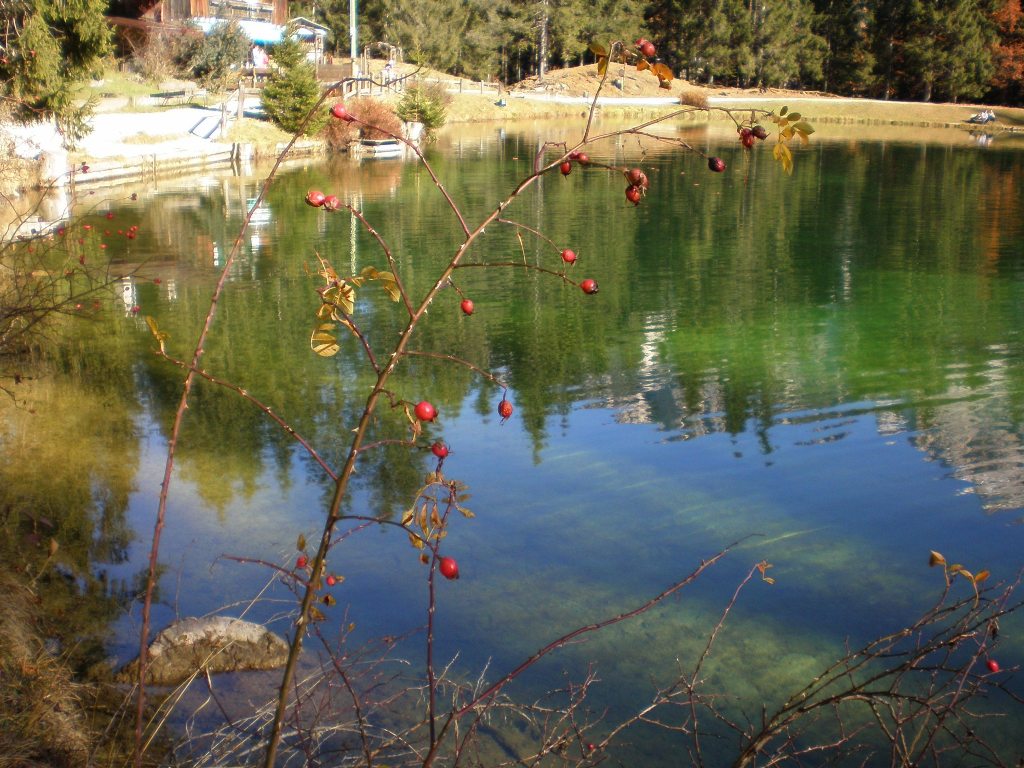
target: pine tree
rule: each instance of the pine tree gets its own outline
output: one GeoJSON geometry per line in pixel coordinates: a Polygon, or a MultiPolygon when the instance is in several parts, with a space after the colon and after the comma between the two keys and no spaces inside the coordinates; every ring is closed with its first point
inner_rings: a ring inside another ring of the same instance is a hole
{"type": "Polygon", "coordinates": [[[751,0],[751,12],[753,31],[753,47],[755,62],[755,78],[758,85],[767,86],[800,85],[809,82],[820,82],[822,75],[822,64],[827,52],[825,41],[813,31],[813,7],[805,0],[751,0]]]}
{"type": "Polygon", "coordinates": [[[873,17],[871,5],[867,0],[817,0],[816,9],[818,14],[815,30],[825,41],[828,53],[823,65],[823,90],[844,94],[862,94],[871,86],[875,58],[870,49],[869,31],[873,17]]]}
{"type": "Polygon", "coordinates": [[[26,123],[54,119],[66,142],[72,144],[87,131],[86,122],[93,104],[80,105],[76,92],[82,82],[95,74],[103,59],[110,51],[111,30],[104,17],[107,3],[103,0],[78,0],[71,2],[56,0],[1,0],[0,24],[0,95],[14,120],[26,123]]]}
{"type": "MultiPolygon", "coordinates": [[[[320,99],[321,89],[312,64],[306,60],[302,46],[290,34],[288,29],[282,41],[273,47],[272,54],[276,66],[262,92],[263,108],[272,121],[288,133],[298,132],[308,114],[320,99]]],[[[327,118],[326,112],[322,110],[322,114],[313,116],[302,131],[306,134],[314,134],[322,128],[327,118]]]]}
{"type": "Polygon", "coordinates": [[[743,84],[753,75],[752,34],[749,14],[744,0],[653,0],[648,6],[645,16],[652,40],[657,45],[661,55],[681,69],[687,79],[704,81],[712,85],[716,79],[743,84]]]}

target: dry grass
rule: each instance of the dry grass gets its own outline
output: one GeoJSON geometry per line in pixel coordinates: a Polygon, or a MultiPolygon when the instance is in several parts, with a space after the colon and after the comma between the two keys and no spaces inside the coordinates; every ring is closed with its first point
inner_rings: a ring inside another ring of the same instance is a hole
{"type": "Polygon", "coordinates": [[[88,733],[80,701],[80,687],[74,684],[66,667],[48,653],[35,629],[34,595],[12,575],[0,573],[0,593],[3,597],[4,610],[0,612],[0,765],[85,766],[88,762],[92,741],[88,733]]]}

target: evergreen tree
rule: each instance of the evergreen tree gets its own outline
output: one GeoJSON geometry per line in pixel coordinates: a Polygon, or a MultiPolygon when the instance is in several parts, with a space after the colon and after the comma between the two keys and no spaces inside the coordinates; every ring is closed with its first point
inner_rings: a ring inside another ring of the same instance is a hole
{"type": "Polygon", "coordinates": [[[205,87],[218,90],[229,88],[233,77],[238,77],[232,70],[244,61],[251,41],[236,22],[220,22],[206,34],[197,29],[190,35],[186,36],[179,54],[179,63],[187,73],[205,87]]]}
{"type": "MultiPolygon", "coordinates": [[[[276,66],[262,92],[263,108],[272,121],[288,133],[297,133],[308,114],[314,107],[321,96],[321,89],[312,64],[306,60],[303,48],[290,34],[288,29],[282,41],[273,47],[272,52],[276,66]]],[[[322,110],[322,114],[313,116],[302,131],[306,134],[315,134],[322,128],[327,118],[326,112],[322,110]]]]}
{"type": "Polygon", "coordinates": [[[104,17],[106,0],[0,0],[0,95],[13,119],[25,123],[53,119],[68,143],[72,143],[87,131],[85,123],[91,111],[92,103],[81,105],[76,94],[82,82],[95,74],[104,56],[110,52],[111,30],[104,17]]]}
{"type": "Polygon", "coordinates": [[[643,15],[637,6],[617,0],[595,0],[591,3],[580,0],[558,0],[552,16],[553,58],[564,66],[580,65],[589,59],[589,45],[595,41],[607,47],[612,41],[621,41],[629,45],[640,36],[646,34],[643,15]]]}
{"type": "Polygon", "coordinates": [[[873,23],[869,35],[875,59],[875,90],[885,99],[895,96],[902,96],[899,89],[904,79],[904,46],[910,34],[911,19],[910,4],[904,0],[873,0],[875,5],[873,23]]]}
{"type": "Polygon", "coordinates": [[[803,85],[812,82],[820,82],[823,76],[822,65],[827,53],[825,40],[813,31],[814,14],[813,8],[807,0],[751,0],[751,10],[756,84],[763,86],[803,85]]]}
{"type": "Polygon", "coordinates": [[[815,30],[824,40],[828,50],[827,57],[823,63],[822,86],[824,90],[844,94],[862,94],[870,87],[875,58],[870,48],[869,30],[873,19],[873,10],[868,0],[816,0],[817,18],[815,30]]]}
{"type": "Polygon", "coordinates": [[[965,98],[977,98],[983,95],[996,71],[994,53],[998,39],[994,19],[987,11],[985,0],[952,0],[946,9],[945,22],[946,69],[942,74],[942,94],[951,101],[957,102],[965,98]]]}
{"type": "Polygon", "coordinates": [[[682,71],[687,79],[702,80],[710,85],[717,80],[745,84],[754,75],[754,59],[751,44],[753,39],[749,12],[745,0],[654,0],[648,5],[646,17],[652,40],[658,47],[663,57],[682,71]]]}

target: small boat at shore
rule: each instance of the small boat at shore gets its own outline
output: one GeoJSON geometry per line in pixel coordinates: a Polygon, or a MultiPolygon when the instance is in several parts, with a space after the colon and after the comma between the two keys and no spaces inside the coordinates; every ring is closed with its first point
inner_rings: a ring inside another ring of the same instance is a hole
{"type": "Polygon", "coordinates": [[[403,153],[404,145],[396,139],[361,139],[356,149],[358,153],[380,158],[393,157],[400,157],[403,153]]]}

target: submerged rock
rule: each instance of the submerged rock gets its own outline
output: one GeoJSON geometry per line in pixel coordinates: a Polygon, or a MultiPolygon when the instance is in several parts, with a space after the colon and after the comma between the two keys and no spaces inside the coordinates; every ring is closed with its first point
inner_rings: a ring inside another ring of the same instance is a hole
{"type": "MultiPolygon", "coordinates": [[[[196,671],[204,668],[211,672],[221,672],[245,670],[266,670],[281,667],[286,663],[289,647],[286,641],[259,624],[231,617],[215,616],[206,618],[188,618],[174,623],[160,632],[149,647],[149,660],[147,666],[147,682],[158,685],[172,685],[186,679],[196,671]]],[[[118,677],[129,682],[137,677],[137,659],[122,670],[118,677]]]]}

